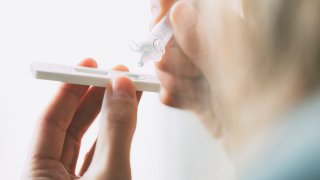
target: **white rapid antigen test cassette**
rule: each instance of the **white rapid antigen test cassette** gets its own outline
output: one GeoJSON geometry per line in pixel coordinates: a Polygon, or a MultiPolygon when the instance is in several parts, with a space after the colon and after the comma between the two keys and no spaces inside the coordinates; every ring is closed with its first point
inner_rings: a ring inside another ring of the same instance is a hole
{"type": "Polygon", "coordinates": [[[33,75],[37,79],[41,79],[48,80],[59,81],[72,84],[86,85],[90,85],[100,87],[105,87],[107,83],[117,76],[126,76],[130,78],[133,82],[137,91],[159,92],[160,88],[160,83],[158,79],[154,76],[127,72],[111,70],[106,70],[95,68],[86,67],[78,66],[71,66],[46,63],[33,62],[31,65],[31,71],[33,75]]]}

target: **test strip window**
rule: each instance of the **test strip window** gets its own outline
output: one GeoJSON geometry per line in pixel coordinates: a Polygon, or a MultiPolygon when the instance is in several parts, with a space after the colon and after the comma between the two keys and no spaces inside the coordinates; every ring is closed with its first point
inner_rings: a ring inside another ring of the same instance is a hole
{"type": "Polygon", "coordinates": [[[105,70],[95,68],[81,67],[75,67],[75,69],[74,67],[75,71],[83,73],[93,74],[97,75],[101,75],[105,76],[109,74],[109,72],[105,70]]]}

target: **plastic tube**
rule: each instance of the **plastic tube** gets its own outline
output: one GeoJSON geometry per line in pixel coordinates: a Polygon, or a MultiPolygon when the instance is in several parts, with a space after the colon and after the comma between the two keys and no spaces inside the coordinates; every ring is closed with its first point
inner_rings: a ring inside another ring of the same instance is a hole
{"type": "Polygon", "coordinates": [[[137,43],[134,41],[130,41],[129,44],[132,50],[133,50],[140,53],[141,54],[141,58],[139,59],[138,64],[140,67],[145,65],[147,62],[152,61],[159,61],[165,53],[165,48],[167,44],[171,38],[173,34],[173,32],[170,21],[168,15],[167,15],[156,25],[153,28],[149,34],[144,40],[139,43],[137,43]]]}

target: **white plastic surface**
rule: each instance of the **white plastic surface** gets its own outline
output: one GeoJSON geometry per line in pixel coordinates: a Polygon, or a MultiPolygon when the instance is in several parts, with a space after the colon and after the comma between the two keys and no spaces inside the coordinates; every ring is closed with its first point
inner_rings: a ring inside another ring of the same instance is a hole
{"type": "Polygon", "coordinates": [[[135,86],[137,91],[159,92],[160,88],[160,84],[159,80],[155,77],[150,75],[141,74],[126,72],[111,70],[106,70],[95,68],[86,67],[78,66],[71,66],[46,63],[33,62],[31,65],[31,71],[33,75],[36,79],[41,79],[48,80],[59,81],[67,83],[83,85],[90,85],[100,87],[105,87],[108,82],[114,78],[118,76],[126,76],[132,79],[133,83],[135,86]]]}

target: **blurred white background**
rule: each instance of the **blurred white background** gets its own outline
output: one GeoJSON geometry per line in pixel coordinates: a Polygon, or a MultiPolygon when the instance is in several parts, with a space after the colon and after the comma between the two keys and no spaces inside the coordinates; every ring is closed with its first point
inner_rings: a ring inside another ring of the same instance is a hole
{"type": "MultiPolygon", "coordinates": [[[[74,65],[86,57],[91,57],[97,60],[101,68],[109,68],[118,64],[124,64],[135,72],[154,74],[152,63],[141,69],[136,66],[138,55],[128,48],[128,40],[140,40],[147,34],[151,17],[148,0],[92,0],[88,1],[74,0],[0,0],[0,116],[0,169],[1,179],[20,179],[37,119],[54,95],[60,83],[33,79],[29,71],[30,61],[39,61],[74,65]]],[[[192,114],[160,105],[157,93],[145,93],[139,107],[138,127],[134,138],[132,150],[132,162],[133,180],[167,180],[220,179],[226,170],[225,159],[221,149],[192,114]]],[[[96,137],[97,123],[94,124],[84,138],[79,163],[81,163],[84,155],[96,137]]]]}

